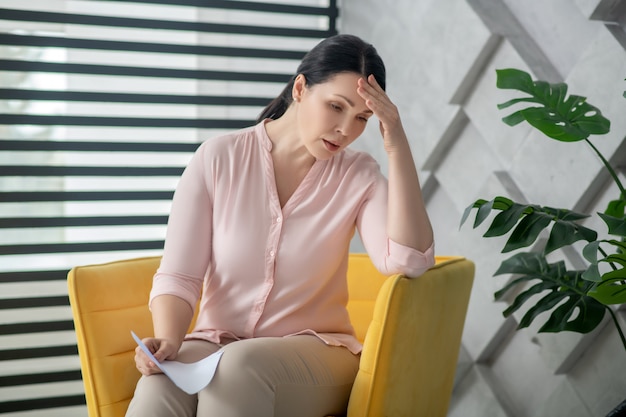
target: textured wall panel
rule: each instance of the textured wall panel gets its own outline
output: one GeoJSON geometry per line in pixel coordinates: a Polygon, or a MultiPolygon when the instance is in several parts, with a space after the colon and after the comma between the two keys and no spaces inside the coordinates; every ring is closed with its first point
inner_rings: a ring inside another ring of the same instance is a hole
{"type": "MultiPolygon", "coordinates": [[[[517,324],[529,305],[505,320],[501,313],[514,299],[515,291],[496,303],[492,294],[512,277],[491,275],[508,255],[499,253],[505,241],[501,238],[482,239],[486,224],[474,231],[469,223],[458,229],[462,210],[476,199],[506,195],[517,201],[572,208],[588,213],[603,211],[609,201],[619,194],[596,155],[585,143],[567,144],[551,141],[525,123],[512,128],[500,120],[514,110],[497,110],[497,105],[521,94],[496,88],[496,69],[517,68],[530,72],[535,79],[569,83],[570,93],[585,96],[613,122],[610,134],[590,138],[619,171],[623,182],[626,163],[626,99],[622,96],[626,86],[626,63],[625,40],[626,2],[609,0],[525,0],[448,0],[440,1],[342,0],[340,31],[359,35],[375,44],[388,65],[388,91],[400,109],[426,191],[427,204],[436,235],[437,253],[465,255],[476,262],[476,278],[470,302],[449,416],[514,417],[575,417],[604,416],[626,397],[626,354],[613,323],[608,318],[593,332],[584,336],[576,333],[540,334],[536,332],[548,315],[542,314],[530,328],[516,331],[517,324]]],[[[354,146],[370,151],[386,168],[386,157],[381,147],[371,146],[379,139],[377,130],[369,127],[365,138],[354,146]]],[[[568,249],[551,255],[579,269],[586,266],[578,251],[568,249]]],[[[605,224],[594,217],[584,223],[605,235],[605,224]]],[[[624,309],[618,312],[624,327],[624,309]]]]}

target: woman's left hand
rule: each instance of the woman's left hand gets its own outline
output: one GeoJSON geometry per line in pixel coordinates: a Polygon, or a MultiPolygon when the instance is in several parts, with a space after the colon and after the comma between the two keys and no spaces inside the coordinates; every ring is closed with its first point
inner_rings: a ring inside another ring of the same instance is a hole
{"type": "Polygon", "coordinates": [[[357,92],[365,101],[366,105],[380,121],[380,129],[389,161],[388,172],[388,195],[387,236],[392,240],[402,245],[424,252],[432,247],[433,239],[432,227],[425,208],[415,163],[413,159],[409,142],[401,122],[398,109],[377,82],[372,74],[366,78],[358,78],[357,92]]]}
{"type": "Polygon", "coordinates": [[[380,130],[383,138],[385,150],[389,153],[405,146],[408,142],[401,120],[398,109],[378,83],[373,75],[369,75],[366,79],[361,77],[358,81],[357,93],[365,100],[366,105],[380,121],[380,130]]]}

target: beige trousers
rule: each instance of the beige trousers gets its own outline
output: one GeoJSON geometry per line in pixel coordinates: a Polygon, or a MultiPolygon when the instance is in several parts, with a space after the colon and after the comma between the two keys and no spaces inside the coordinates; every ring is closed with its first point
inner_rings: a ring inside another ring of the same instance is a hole
{"type": "MultiPolygon", "coordinates": [[[[196,395],[189,395],[176,387],[166,376],[159,374],[140,378],[127,412],[126,417],[318,417],[345,414],[350,391],[358,369],[359,357],[343,347],[329,346],[313,335],[300,335],[282,338],[276,337],[257,338],[231,342],[226,345],[215,375],[210,384],[196,395]]],[[[209,342],[193,340],[184,342],[177,358],[180,362],[195,362],[218,350],[220,346],[209,342]]]]}

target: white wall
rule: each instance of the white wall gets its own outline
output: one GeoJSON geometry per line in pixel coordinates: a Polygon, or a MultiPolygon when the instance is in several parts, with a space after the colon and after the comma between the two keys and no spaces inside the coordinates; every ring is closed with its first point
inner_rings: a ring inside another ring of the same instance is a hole
{"type": "MultiPolygon", "coordinates": [[[[611,120],[611,133],[591,139],[616,166],[626,163],[626,99],[622,96],[626,86],[626,31],[615,22],[626,19],[624,3],[605,0],[438,0],[341,0],[340,32],[356,34],[373,43],[388,64],[388,91],[401,110],[426,195],[427,205],[436,230],[437,253],[448,255],[463,255],[477,262],[477,272],[464,333],[455,389],[448,416],[588,417],[603,416],[626,397],[626,354],[613,324],[607,320],[594,334],[582,336],[576,333],[536,334],[538,327],[515,331],[520,314],[505,320],[501,313],[508,304],[493,301],[493,293],[508,279],[491,276],[505,256],[499,253],[503,240],[481,238],[484,229],[473,230],[469,224],[459,229],[462,210],[476,199],[507,195],[513,199],[592,213],[604,210],[608,201],[618,197],[618,190],[604,174],[600,161],[584,143],[566,144],[549,140],[525,124],[512,129],[499,120],[510,113],[498,110],[496,105],[520,95],[495,88],[495,69],[513,67],[532,72],[533,78],[568,82],[570,93],[585,96],[611,120]]],[[[385,156],[375,126],[370,126],[356,147],[372,152],[386,170],[385,156]]],[[[582,262],[574,253],[560,254],[571,264],[582,262]]],[[[587,225],[603,232],[603,223],[593,220],[587,225]]],[[[624,308],[618,312],[622,326],[626,328],[624,308]]]]}

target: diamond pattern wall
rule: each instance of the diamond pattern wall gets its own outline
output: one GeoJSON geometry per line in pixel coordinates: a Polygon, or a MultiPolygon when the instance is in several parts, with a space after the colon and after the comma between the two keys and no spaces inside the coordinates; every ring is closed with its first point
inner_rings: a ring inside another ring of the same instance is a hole
{"type": "MultiPolygon", "coordinates": [[[[613,323],[607,320],[589,335],[572,333],[538,334],[541,318],[528,329],[516,330],[522,312],[506,319],[500,314],[513,299],[495,302],[492,294],[510,278],[491,276],[505,256],[499,253],[503,240],[482,238],[483,229],[473,230],[469,224],[458,229],[463,209],[478,198],[494,198],[497,194],[542,205],[570,208],[589,213],[601,212],[619,193],[596,156],[585,143],[565,144],[549,140],[525,124],[510,128],[500,120],[511,112],[497,110],[497,104],[510,100],[512,93],[495,88],[496,68],[517,68],[530,72],[535,79],[568,83],[571,93],[584,96],[611,120],[611,133],[591,139],[624,178],[626,163],[626,80],[626,0],[344,0],[340,2],[340,31],[358,35],[375,44],[388,66],[388,92],[400,108],[425,191],[428,208],[435,228],[437,253],[467,256],[477,263],[477,272],[465,329],[449,416],[514,417],[575,417],[604,416],[626,397],[626,354],[613,323]]],[[[371,126],[355,146],[374,154],[386,170],[386,159],[376,127],[371,126]]],[[[578,253],[572,250],[556,254],[575,266],[585,265],[578,253]]],[[[604,225],[593,217],[587,224],[602,232],[604,225]]],[[[625,308],[616,311],[622,326],[626,328],[625,308]]]]}

